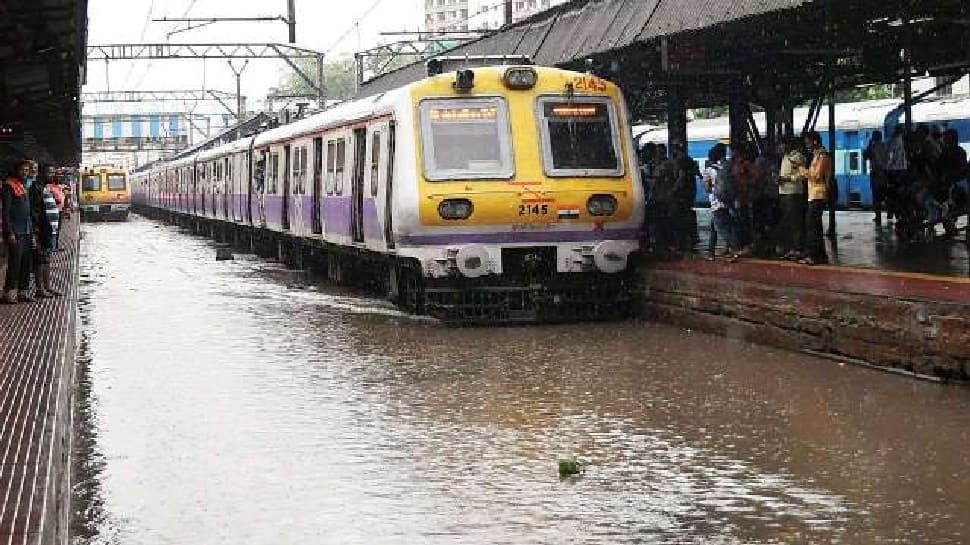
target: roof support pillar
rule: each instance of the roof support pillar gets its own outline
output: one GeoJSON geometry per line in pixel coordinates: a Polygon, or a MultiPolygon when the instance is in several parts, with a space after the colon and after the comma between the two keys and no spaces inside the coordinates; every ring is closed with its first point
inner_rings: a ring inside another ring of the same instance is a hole
{"type": "Polygon", "coordinates": [[[830,82],[828,92],[828,146],[830,155],[832,159],[831,175],[832,183],[828,190],[827,194],[829,207],[829,218],[827,235],[832,238],[834,244],[836,233],[836,210],[839,194],[839,185],[835,175],[836,170],[835,166],[836,150],[837,143],[836,136],[835,95],[834,87],[830,82]]]}
{"type": "Polygon", "coordinates": [[[682,88],[674,86],[668,89],[667,99],[667,118],[668,140],[668,149],[672,152],[676,144],[683,145],[686,152],[686,144],[688,140],[687,127],[687,111],[686,96],[682,88]]]}
{"type": "Polygon", "coordinates": [[[748,131],[748,106],[744,97],[734,94],[729,99],[729,120],[730,128],[729,132],[730,138],[730,145],[735,148],[744,144],[747,139],[748,131]]]}

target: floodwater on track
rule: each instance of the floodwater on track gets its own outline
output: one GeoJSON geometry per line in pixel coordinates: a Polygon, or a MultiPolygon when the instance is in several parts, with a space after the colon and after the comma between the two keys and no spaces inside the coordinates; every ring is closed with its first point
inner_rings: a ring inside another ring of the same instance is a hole
{"type": "Polygon", "coordinates": [[[928,383],[654,324],[637,322],[513,328],[452,328],[401,313],[381,300],[307,282],[303,275],[248,255],[217,263],[214,243],[135,216],[128,223],[83,225],[77,440],[75,446],[74,544],[552,544],[879,544],[970,543],[970,390],[928,383]],[[574,455],[583,465],[582,475],[560,480],[557,460],[574,455]]]}

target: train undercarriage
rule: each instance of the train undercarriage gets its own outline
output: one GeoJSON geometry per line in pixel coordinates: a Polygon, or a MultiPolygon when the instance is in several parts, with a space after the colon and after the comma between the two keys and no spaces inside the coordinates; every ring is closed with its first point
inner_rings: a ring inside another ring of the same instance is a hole
{"type": "Polygon", "coordinates": [[[618,274],[606,274],[592,271],[580,273],[557,273],[547,260],[530,260],[537,252],[502,257],[509,263],[504,274],[471,279],[456,275],[445,278],[427,278],[417,260],[400,258],[362,249],[343,247],[316,240],[300,238],[225,221],[139,206],[137,213],[174,224],[239,249],[277,260],[293,268],[306,269],[332,284],[351,286],[389,299],[405,312],[430,316],[450,325],[488,325],[552,323],[625,319],[635,315],[638,289],[637,277],[632,268],[618,274]]]}

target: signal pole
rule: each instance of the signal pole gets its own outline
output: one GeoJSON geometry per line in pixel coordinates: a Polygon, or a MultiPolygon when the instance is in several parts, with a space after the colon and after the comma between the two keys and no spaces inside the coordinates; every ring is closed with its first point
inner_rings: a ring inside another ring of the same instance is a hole
{"type": "Polygon", "coordinates": [[[503,26],[508,26],[512,24],[513,20],[513,7],[512,0],[505,0],[504,5],[504,22],[503,26]]]}
{"type": "Polygon", "coordinates": [[[289,29],[289,44],[296,44],[296,21],[295,0],[287,0],[288,11],[287,22],[289,29]]]}

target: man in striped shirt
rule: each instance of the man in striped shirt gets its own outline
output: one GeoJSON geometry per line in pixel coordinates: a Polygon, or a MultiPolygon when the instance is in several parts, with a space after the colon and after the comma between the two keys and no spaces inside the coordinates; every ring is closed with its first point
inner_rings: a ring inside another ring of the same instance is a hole
{"type": "Polygon", "coordinates": [[[53,245],[54,235],[59,227],[58,222],[59,213],[52,195],[47,187],[47,169],[38,169],[35,162],[33,168],[34,173],[40,176],[30,189],[31,203],[31,212],[37,243],[33,256],[35,280],[35,297],[45,298],[62,295],[59,291],[55,290],[52,285],[52,276],[50,266],[50,259],[53,252],[53,245]]]}

